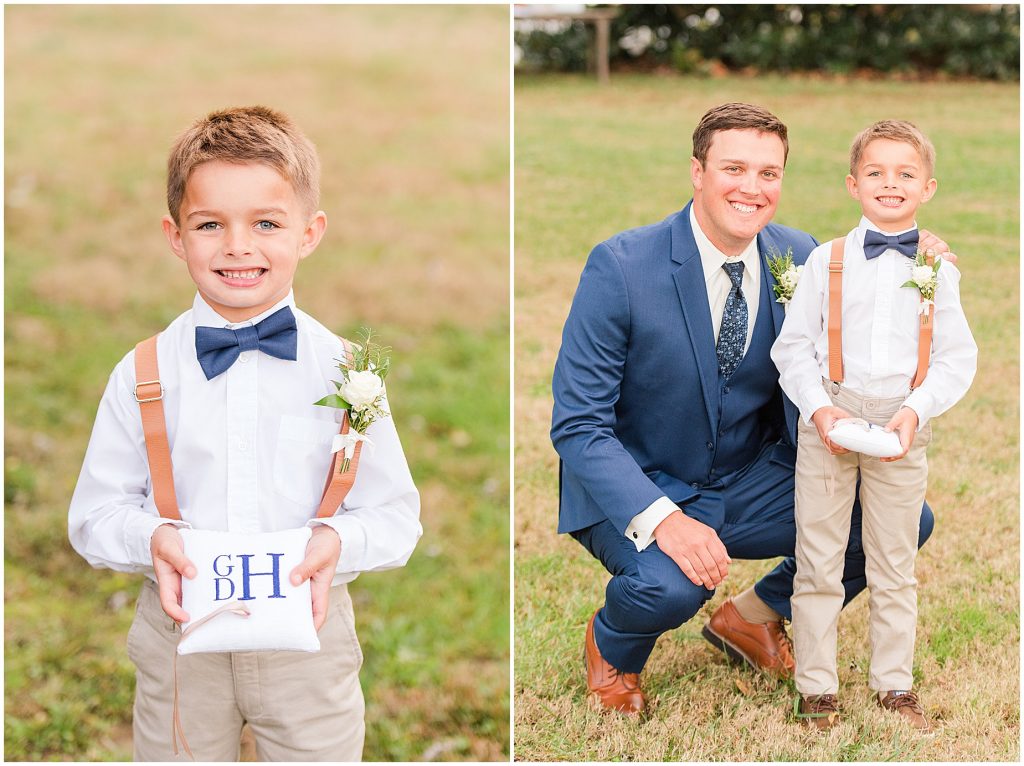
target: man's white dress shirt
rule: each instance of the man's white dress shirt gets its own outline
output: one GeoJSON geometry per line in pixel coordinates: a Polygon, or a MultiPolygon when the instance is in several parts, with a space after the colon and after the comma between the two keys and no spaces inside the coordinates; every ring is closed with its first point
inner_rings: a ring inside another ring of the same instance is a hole
{"type": "Polygon", "coordinates": [[[133,349],[114,368],[104,392],[69,513],[69,534],[72,545],[92,566],[145,574],[155,580],[149,543],[154,530],[163,522],[217,531],[265,532],[326,523],[339,533],[342,548],[333,584],[349,582],[361,572],[404,566],[420,537],[419,500],[392,418],[377,421],[367,431],[374,446],[363,445],[355,484],[334,517],[314,521],[329,470],[333,437],[338,433],[341,411],[312,403],[337,390],[331,380],[341,380],[336,364],[344,352],[340,339],[294,305],[293,294],[249,321],[232,324],[220,316],[197,294],[192,307],[161,332],[157,344],[160,378],[165,390],[163,402],[181,522],[170,522],[159,517],[153,498],[139,406],[133,395],[136,381],[133,349]],[[297,324],[297,361],[280,360],[258,351],[244,351],[227,371],[208,381],[198,363],[195,348],[195,326],[238,328],[253,325],[286,305],[291,307],[297,324]]]}
{"type": "MultiPolygon", "coordinates": [[[[917,412],[920,428],[960,400],[971,385],[977,366],[977,348],[960,304],[959,289],[960,273],[952,263],[943,260],[938,272],[930,366],[925,380],[915,391],[909,391],[918,363],[920,291],[902,286],[909,279],[914,260],[891,248],[869,261],[862,250],[866,230],[877,228],[864,217],[846,238],[842,274],[842,340],[844,387],[864,396],[884,398],[906,396],[905,405],[917,412]]],[[[831,242],[816,247],[808,258],[771,354],[780,372],[780,383],[787,396],[796,404],[805,423],[810,423],[815,410],[832,404],[820,381],[828,378],[828,270],[831,242]]],[[[881,232],[890,236],[903,232],[881,232]]]]}
{"type": "MultiPolygon", "coordinates": [[[[743,262],[744,266],[741,287],[748,308],[748,325],[744,353],[749,347],[758,311],[760,292],[761,265],[756,236],[738,256],[728,257],[715,246],[699,227],[692,204],[689,213],[690,223],[702,264],[716,345],[719,336],[725,304],[732,289],[732,282],[723,265],[727,263],[743,262]]],[[[680,509],[668,497],[664,496],[655,501],[643,511],[635,516],[625,530],[626,537],[641,551],[653,542],[655,529],[669,514],[680,509]]]]}

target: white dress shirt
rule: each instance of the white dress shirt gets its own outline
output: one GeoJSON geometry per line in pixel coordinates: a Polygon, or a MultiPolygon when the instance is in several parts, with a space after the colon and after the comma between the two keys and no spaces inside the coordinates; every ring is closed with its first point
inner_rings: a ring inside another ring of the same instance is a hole
{"type": "MultiPolygon", "coordinates": [[[[702,264],[716,345],[719,335],[726,301],[732,289],[732,282],[723,265],[727,263],[742,262],[744,266],[741,282],[741,288],[748,308],[748,325],[744,353],[749,347],[759,307],[761,266],[756,237],[751,241],[740,255],[729,258],[715,246],[699,227],[692,204],[689,213],[690,223],[702,264]]],[[[653,541],[655,528],[669,515],[680,508],[664,495],[635,516],[625,530],[626,536],[641,552],[653,541]]]]}
{"type": "Polygon", "coordinates": [[[197,293],[192,309],[179,316],[160,334],[157,345],[160,378],[165,390],[163,402],[181,523],[160,518],[153,499],[139,406],[133,395],[136,380],[133,349],[114,368],[104,392],[69,513],[69,535],[72,545],[92,566],[145,574],[154,580],[149,540],[161,523],[240,533],[273,531],[326,523],[338,532],[342,545],[334,584],[351,581],[361,572],[404,566],[420,537],[419,500],[392,418],[377,421],[367,430],[374,447],[362,447],[356,482],[335,516],[315,521],[332,457],[331,444],[339,429],[341,411],[312,403],[337,390],[331,381],[340,379],[336,365],[344,350],[338,337],[295,306],[291,292],[286,299],[250,321],[232,324],[216,313],[197,293]],[[286,305],[291,307],[297,324],[297,361],[280,360],[258,351],[244,351],[227,371],[208,381],[196,359],[195,326],[235,328],[255,324],[286,305]]]}
{"type": "MultiPolygon", "coordinates": [[[[960,273],[953,264],[943,260],[938,272],[931,357],[927,378],[914,392],[909,391],[918,363],[920,293],[917,289],[900,287],[909,279],[914,260],[890,248],[871,261],[864,256],[863,244],[866,230],[878,229],[865,218],[846,238],[842,274],[842,341],[844,386],[863,396],[886,398],[906,396],[905,404],[917,413],[920,427],[955,404],[968,390],[976,372],[977,348],[960,304],[959,289],[960,273]]],[[[804,421],[809,424],[815,410],[832,404],[820,381],[828,378],[828,267],[831,243],[825,243],[812,250],[786,313],[786,320],[770,354],[780,371],[780,384],[787,395],[797,406],[804,421]]]]}

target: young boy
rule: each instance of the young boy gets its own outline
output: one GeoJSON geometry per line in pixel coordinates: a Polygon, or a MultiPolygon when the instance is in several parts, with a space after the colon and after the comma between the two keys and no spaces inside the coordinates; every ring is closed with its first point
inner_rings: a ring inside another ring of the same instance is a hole
{"type": "Polygon", "coordinates": [[[305,560],[290,574],[293,585],[311,579],[312,610],[321,645],[320,652],[197,653],[179,657],[180,715],[197,761],[238,760],[241,725],[250,724],[260,761],[358,761],[362,752],[364,704],[357,674],[362,661],[347,584],[361,572],[403,566],[421,534],[418,497],[391,418],[378,421],[371,429],[375,449],[363,451],[355,485],[334,517],[313,521],[331,464],[331,442],[338,429],[334,410],[312,404],[332,392],[343,347],[338,337],[296,307],[291,287],[298,262],[315,250],[326,228],[326,214],[318,209],[319,163],[314,146],[286,116],[262,106],[218,111],[196,122],[173,146],[168,163],[168,208],[162,225],[172,251],[185,262],[198,291],[192,306],[159,334],[157,353],[180,522],[158,516],[136,390],[134,352],[129,352],[115,368],[106,387],[69,513],[71,545],[93,566],[146,574],[127,648],[138,672],[133,724],[135,760],[181,760],[172,754],[173,659],[185,614],[179,604],[182,577],[195,577],[195,567],[184,555],[179,526],[250,533],[313,526],[305,560]],[[196,352],[200,328],[238,328],[238,347],[224,359],[196,352]]]}
{"type": "Polygon", "coordinates": [[[920,513],[927,482],[926,447],[931,438],[930,419],[952,407],[968,390],[976,369],[977,349],[959,302],[959,271],[947,261],[939,269],[931,309],[918,289],[902,286],[910,280],[918,243],[915,214],[935,193],[933,145],[909,122],[891,120],[876,123],[860,133],[852,144],[847,190],[862,205],[862,221],[833,249],[833,243],[820,244],[809,256],[772,352],[784,391],[800,410],[795,502],[797,571],[792,599],[796,681],[806,722],[819,729],[829,729],[838,719],[837,620],[845,598],[841,581],[858,479],[869,592],[871,658],[869,684],[883,709],[896,712],[919,731],[930,725],[911,684],[917,608],[914,569],[920,513]],[[842,449],[827,436],[838,419],[861,418],[898,434],[902,455],[880,459],[842,449]],[[830,306],[830,272],[838,273],[831,290],[841,281],[841,300],[830,306]],[[920,342],[921,325],[932,310],[934,331],[929,348],[927,331],[920,342]],[[830,341],[829,317],[840,311],[841,329],[830,341]]]}

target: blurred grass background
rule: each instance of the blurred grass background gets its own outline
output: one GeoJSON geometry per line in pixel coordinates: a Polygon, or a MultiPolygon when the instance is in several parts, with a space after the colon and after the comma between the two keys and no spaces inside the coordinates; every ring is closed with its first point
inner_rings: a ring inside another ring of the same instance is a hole
{"type": "Polygon", "coordinates": [[[601,89],[589,78],[570,76],[517,77],[515,87],[515,625],[515,758],[523,760],[630,761],[1006,761],[1019,759],[1019,236],[1019,88],[1015,83],[903,83],[840,78],[728,77],[708,79],[613,74],[610,86],[601,89]],[[654,708],[644,722],[596,713],[587,707],[582,651],[585,623],[604,597],[607,572],[575,540],[557,536],[557,457],[550,444],[551,376],[566,315],[589,249],[618,231],[662,220],[690,200],[689,162],[692,131],[706,109],[731,100],[763,104],[788,124],[791,151],[776,222],[806,230],[822,241],[850,231],[860,218],[859,208],[844,190],[849,145],[856,132],[879,119],[903,117],[916,123],[936,144],[938,191],[917,220],[943,237],[960,256],[962,302],[980,349],[979,372],[967,397],[935,422],[928,499],[937,516],[935,532],[917,560],[919,618],[914,683],[940,732],[931,739],[916,738],[876,709],[868,689],[867,598],[859,597],[842,615],[839,640],[840,697],[848,719],[828,737],[819,737],[789,721],[793,691],[727,664],[699,633],[712,610],[770,570],[775,562],[739,562],[701,615],[660,639],[641,680],[654,708]]]}
{"type": "Polygon", "coordinates": [[[300,268],[294,285],[298,305],[341,334],[369,325],[395,350],[390,388],[395,420],[423,500],[424,536],[406,569],[362,576],[351,588],[366,661],[361,675],[367,700],[366,760],[507,760],[509,750],[508,365],[508,12],[506,7],[184,6],[8,6],[6,7],[5,458],[5,755],[7,760],[129,760],[134,674],[123,646],[141,578],[88,568],[66,540],[66,512],[107,375],[123,354],[190,306],[195,288],[161,235],[166,155],[173,138],[196,118],[221,107],[262,103],[289,113],[318,146],[323,164],[322,203],[330,221],[322,245],[300,268]]]}

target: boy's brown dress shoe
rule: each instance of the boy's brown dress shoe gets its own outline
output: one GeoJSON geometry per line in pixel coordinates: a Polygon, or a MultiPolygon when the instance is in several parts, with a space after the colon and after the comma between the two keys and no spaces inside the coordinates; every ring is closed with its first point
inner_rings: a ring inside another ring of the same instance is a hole
{"type": "Polygon", "coordinates": [[[747,663],[756,669],[783,681],[793,676],[795,668],[791,642],[780,621],[762,624],[750,623],[743,619],[733,604],[732,599],[728,599],[715,611],[701,633],[710,643],[723,651],[733,660],[747,663]]]}
{"type": "Polygon", "coordinates": [[[646,705],[644,696],[639,686],[639,673],[622,673],[603,659],[596,645],[593,627],[597,612],[595,611],[587,625],[585,641],[585,659],[588,686],[592,698],[604,708],[613,709],[631,715],[638,715],[644,712],[646,705]]]}
{"type": "Polygon", "coordinates": [[[885,710],[897,713],[909,723],[914,728],[922,732],[931,732],[931,726],[916,694],[911,691],[889,691],[884,696],[876,695],[879,705],[885,710]]]}
{"type": "Polygon", "coordinates": [[[801,696],[799,711],[802,716],[800,720],[806,725],[820,731],[827,731],[840,722],[837,696],[830,694],[823,695],[815,695],[801,696]]]}

